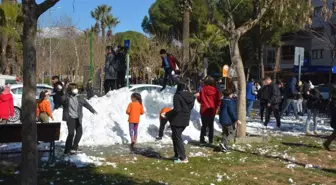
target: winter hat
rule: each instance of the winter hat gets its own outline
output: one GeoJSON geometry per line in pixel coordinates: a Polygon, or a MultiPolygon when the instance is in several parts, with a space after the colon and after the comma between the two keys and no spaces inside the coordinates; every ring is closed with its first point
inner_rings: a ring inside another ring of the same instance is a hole
{"type": "Polygon", "coordinates": [[[314,89],[314,86],[311,81],[309,81],[310,87],[310,89],[314,89]]]}

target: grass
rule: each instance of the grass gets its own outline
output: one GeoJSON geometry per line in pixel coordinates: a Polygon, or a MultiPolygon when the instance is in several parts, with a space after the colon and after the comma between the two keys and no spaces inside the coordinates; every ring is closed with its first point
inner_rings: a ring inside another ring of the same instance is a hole
{"type": "MultiPolygon", "coordinates": [[[[46,165],[41,166],[39,170],[39,185],[59,184],[64,185],[72,184],[99,185],[122,184],[157,185],[161,184],[186,185],[204,184],[208,185],[213,184],[225,184],[229,185],[246,184],[250,185],[265,184],[275,185],[282,184],[290,184],[289,179],[293,180],[295,184],[299,185],[314,184],[336,184],[336,152],[330,152],[323,150],[320,146],[322,141],[320,138],[306,137],[295,137],[283,136],[285,137],[272,138],[270,142],[266,144],[236,145],[234,150],[226,154],[222,153],[214,152],[212,148],[200,148],[188,145],[187,149],[190,153],[201,152],[208,157],[191,157],[188,164],[175,165],[169,160],[158,159],[142,155],[136,155],[136,161],[133,154],[126,154],[122,156],[115,155],[106,157],[107,161],[117,163],[117,167],[107,166],[94,167],[94,166],[79,169],[70,165],[62,164],[57,164],[53,168],[46,165]],[[290,163],[296,165],[292,169],[285,167],[290,163]],[[315,168],[304,168],[308,164],[312,164],[315,168]]],[[[0,168],[0,180],[4,180],[0,185],[4,184],[12,185],[19,184],[19,175],[14,174],[15,168],[0,168]]],[[[157,151],[165,156],[172,155],[170,148],[164,148],[157,151]]]]}

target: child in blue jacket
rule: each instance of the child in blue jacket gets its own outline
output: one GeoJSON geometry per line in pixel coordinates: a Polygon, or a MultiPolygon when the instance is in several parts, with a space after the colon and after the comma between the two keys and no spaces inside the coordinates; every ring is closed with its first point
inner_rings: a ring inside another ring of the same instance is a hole
{"type": "Polygon", "coordinates": [[[240,124],[240,122],[237,117],[236,103],[235,102],[232,98],[233,97],[233,93],[230,89],[226,89],[223,93],[224,97],[221,102],[219,117],[220,124],[222,125],[222,142],[220,143],[220,147],[224,153],[225,152],[229,149],[227,145],[230,140],[235,136],[235,130],[236,130],[235,126],[236,124],[240,124]]]}

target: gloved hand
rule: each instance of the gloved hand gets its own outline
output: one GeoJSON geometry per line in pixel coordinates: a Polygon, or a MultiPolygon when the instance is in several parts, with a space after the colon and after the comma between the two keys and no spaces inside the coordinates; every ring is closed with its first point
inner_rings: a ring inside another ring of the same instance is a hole
{"type": "Polygon", "coordinates": [[[166,113],[162,113],[161,116],[162,118],[166,118],[166,113]]]}
{"type": "Polygon", "coordinates": [[[62,90],[62,86],[60,85],[58,85],[57,88],[58,91],[61,91],[62,90]]]}
{"type": "Polygon", "coordinates": [[[174,75],[175,75],[175,71],[172,71],[171,74],[174,75]]]}

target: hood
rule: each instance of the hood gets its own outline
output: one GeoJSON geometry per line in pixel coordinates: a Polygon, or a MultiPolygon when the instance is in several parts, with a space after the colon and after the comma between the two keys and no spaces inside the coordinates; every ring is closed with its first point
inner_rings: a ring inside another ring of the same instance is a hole
{"type": "Polygon", "coordinates": [[[290,80],[290,83],[296,85],[297,84],[297,80],[296,77],[292,77],[290,80]]]}
{"type": "Polygon", "coordinates": [[[194,103],[195,99],[194,95],[191,93],[187,91],[183,91],[179,92],[179,93],[183,99],[188,104],[194,103]]]}
{"type": "Polygon", "coordinates": [[[205,85],[202,87],[204,90],[205,94],[210,95],[216,95],[217,94],[217,90],[216,87],[211,86],[207,85],[205,85]]]}
{"type": "Polygon", "coordinates": [[[14,98],[12,96],[11,94],[1,94],[0,96],[0,100],[4,101],[8,101],[14,98]]]}

